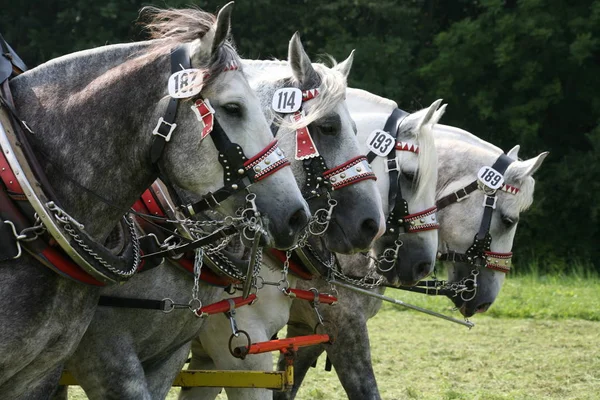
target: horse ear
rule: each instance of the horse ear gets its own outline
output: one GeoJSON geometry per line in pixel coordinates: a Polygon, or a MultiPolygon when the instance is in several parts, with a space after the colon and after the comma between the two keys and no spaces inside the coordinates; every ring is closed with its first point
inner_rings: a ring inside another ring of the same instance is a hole
{"type": "Polygon", "coordinates": [[[518,160],[518,154],[520,149],[520,145],[516,145],[510,150],[506,153],[507,156],[515,160],[518,160]]]}
{"type": "Polygon", "coordinates": [[[211,47],[211,54],[214,54],[220,46],[224,43],[228,36],[230,31],[231,15],[233,8],[234,2],[232,1],[228,3],[218,12],[215,25],[216,25],[215,33],[211,47]]]}
{"type": "Polygon", "coordinates": [[[303,86],[310,86],[318,82],[318,75],[314,69],[309,58],[304,49],[297,31],[292,37],[289,44],[288,55],[288,61],[292,70],[294,78],[303,86]]]}
{"type": "Polygon", "coordinates": [[[431,119],[431,123],[436,125],[444,114],[447,106],[447,104],[443,104],[437,111],[435,111],[433,116],[431,119]]]}
{"type": "Polygon", "coordinates": [[[338,70],[340,72],[344,75],[345,78],[347,78],[350,72],[353,62],[353,61],[355,50],[352,50],[352,51],[346,60],[336,65],[334,69],[338,70]]]}
{"type": "Polygon", "coordinates": [[[428,124],[432,118],[437,109],[441,103],[443,99],[439,99],[435,101],[434,101],[419,122],[418,127],[419,129],[426,124],[428,124]]]}
{"type": "Polygon", "coordinates": [[[515,179],[520,180],[533,175],[539,168],[549,152],[543,152],[536,157],[523,161],[519,161],[512,163],[509,167],[511,174],[515,179]]]}

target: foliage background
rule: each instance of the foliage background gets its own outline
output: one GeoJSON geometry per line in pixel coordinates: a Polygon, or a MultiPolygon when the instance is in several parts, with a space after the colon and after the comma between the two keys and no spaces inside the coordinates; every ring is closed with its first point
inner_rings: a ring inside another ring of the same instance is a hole
{"type": "MultiPolygon", "coordinates": [[[[341,61],[354,47],[357,51],[350,84],[396,100],[403,109],[414,111],[441,97],[450,104],[443,123],[461,127],[507,150],[521,143],[521,157],[528,158],[547,150],[552,152],[537,175],[536,201],[519,225],[515,247],[516,261],[519,266],[535,264],[539,272],[560,272],[571,269],[573,265],[591,265],[600,272],[599,204],[596,198],[600,191],[600,103],[598,77],[600,73],[600,0],[328,0],[238,0],[233,17],[233,32],[241,55],[250,58],[286,58],[287,41],[295,31],[300,31],[310,55],[328,53],[341,61]]],[[[149,2],[134,0],[109,0],[101,2],[81,0],[0,1],[0,31],[30,67],[67,53],[101,45],[143,39],[143,34],[135,22],[140,8],[145,5],[181,7],[190,5],[191,0],[173,0],[149,2]]],[[[225,1],[205,0],[193,4],[214,13],[225,1]]]]}

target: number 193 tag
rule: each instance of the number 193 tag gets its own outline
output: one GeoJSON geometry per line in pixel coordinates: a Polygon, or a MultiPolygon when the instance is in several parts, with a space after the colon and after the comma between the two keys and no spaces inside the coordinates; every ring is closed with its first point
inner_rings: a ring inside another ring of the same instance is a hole
{"type": "Polygon", "coordinates": [[[168,91],[170,96],[174,98],[186,98],[191,97],[201,92],[203,84],[203,75],[201,70],[197,69],[184,69],[173,74],[169,77],[168,84],[168,91]]]}
{"type": "Polygon", "coordinates": [[[297,88],[282,88],[275,91],[272,101],[272,107],[274,111],[281,113],[293,113],[299,110],[301,106],[302,102],[302,91],[297,88]]]}
{"type": "Polygon", "coordinates": [[[492,189],[499,189],[503,185],[504,181],[503,175],[494,169],[486,166],[481,168],[478,173],[477,176],[480,182],[486,186],[492,189]]]}
{"type": "Polygon", "coordinates": [[[371,151],[379,156],[383,157],[388,155],[393,149],[395,145],[395,140],[393,136],[386,132],[382,130],[374,130],[368,137],[366,142],[367,146],[371,151]]]}

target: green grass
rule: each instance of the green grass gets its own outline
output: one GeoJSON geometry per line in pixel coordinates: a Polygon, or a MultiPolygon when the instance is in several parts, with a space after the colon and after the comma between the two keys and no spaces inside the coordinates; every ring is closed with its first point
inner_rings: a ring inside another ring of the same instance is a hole
{"type": "MultiPolygon", "coordinates": [[[[520,276],[509,276],[496,302],[487,313],[470,319],[477,325],[471,329],[386,303],[378,315],[369,322],[373,363],[382,397],[386,400],[405,399],[436,400],[440,399],[491,400],[578,399],[585,400],[600,399],[600,278],[585,273],[566,276],[543,276],[534,273],[520,276]]],[[[297,399],[302,400],[339,400],[347,398],[334,372],[324,372],[324,357],[320,358],[317,368],[310,370],[297,399]]],[[[410,303],[459,317],[458,312],[452,312],[450,302],[444,298],[435,298],[389,289],[386,294],[410,303]]],[[[85,399],[84,394],[72,392],[71,399],[85,399]]],[[[173,389],[168,398],[175,400],[177,391],[173,389]]],[[[218,399],[226,399],[222,393],[218,399]]]]}

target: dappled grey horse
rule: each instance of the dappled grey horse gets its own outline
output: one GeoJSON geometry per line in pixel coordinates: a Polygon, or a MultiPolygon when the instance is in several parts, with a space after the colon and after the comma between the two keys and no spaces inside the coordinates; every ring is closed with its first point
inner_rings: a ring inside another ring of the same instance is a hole
{"type": "MultiPolygon", "coordinates": [[[[437,169],[436,155],[431,130],[439,100],[427,109],[399,118],[394,101],[374,102],[367,98],[362,109],[369,117],[368,121],[356,120],[359,141],[376,129],[382,129],[391,116],[392,124],[397,131],[396,141],[387,144],[405,174],[400,178],[401,189],[397,191],[402,194],[398,200],[405,199],[413,212],[429,209],[434,204],[437,169]]],[[[272,353],[247,356],[243,361],[227,354],[227,321],[223,318],[212,320],[192,345],[193,354],[189,369],[225,369],[272,370],[272,353]]],[[[282,294],[281,287],[268,285],[258,291],[261,301],[249,308],[239,310],[237,320],[240,327],[249,332],[253,342],[268,341],[287,321],[292,299],[282,294]]],[[[405,244],[411,246],[415,254],[408,260],[394,259],[411,272],[402,276],[402,280],[413,281],[422,278],[433,266],[437,249],[437,234],[435,229],[422,229],[405,244]],[[413,277],[412,270],[418,275],[413,277]]],[[[372,198],[379,199],[389,208],[388,196],[381,196],[377,191],[387,194],[389,178],[383,161],[372,161],[372,166],[378,177],[377,188],[369,193],[372,198]]],[[[291,274],[283,277],[277,267],[281,262],[268,256],[265,261],[271,268],[261,271],[262,280],[274,282],[287,279],[291,288],[303,281],[291,274]]],[[[261,389],[244,389],[226,388],[229,399],[272,399],[273,391],[261,389]]],[[[218,389],[206,388],[190,388],[181,391],[180,399],[207,399],[216,397],[218,389]]],[[[364,261],[356,274],[365,275],[370,271],[363,255],[358,258],[364,261]]],[[[276,63],[252,62],[259,69],[274,69],[276,63]]],[[[330,287],[320,287],[320,292],[328,292],[330,287]]],[[[313,328],[318,324],[315,320],[308,335],[313,333],[313,328]]],[[[328,267],[323,266],[322,273],[327,274],[328,267]]],[[[254,74],[250,71],[251,81],[254,74]]],[[[310,309],[309,302],[305,302],[310,309]]]]}
{"type": "MultiPolygon", "coordinates": [[[[445,206],[438,201],[451,195],[456,198],[465,197],[461,188],[468,186],[477,178],[477,173],[482,167],[491,166],[503,154],[502,150],[460,129],[437,124],[434,129],[439,164],[437,196],[439,209],[440,236],[439,251],[445,253],[452,251],[466,252],[473,244],[473,238],[480,228],[483,215],[482,205],[485,194],[479,187],[457,204],[445,206]]],[[[451,298],[464,315],[469,316],[478,311],[484,311],[495,298],[505,277],[506,258],[494,259],[494,254],[510,254],[520,213],[530,206],[533,200],[534,180],[531,176],[540,166],[547,152],[526,161],[517,160],[518,145],[506,155],[513,160],[504,174],[504,184],[496,195],[497,199],[490,223],[491,247],[492,256],[485,267],[477,268],[470,264],[448,265],[450,283],[460,283],[473,278],[472,273],[476,270],[477,290],[450,294],[451,298]]],[[[295,367],[295,384],[292,391],[285,393],[277,393],[275,397],[281,399],[294,398],[308,369],[325,350],[347,394],[350,399],[380,399],[370,357],[369,338],[366,322],[377,313],[381,306],[381,300],[356,293],[340,287],[340,300],[338,306],[322,308],[323,317],[338,323],[340,334],[337,341],[331,346],[316,346],[300,350],[295,367]]],[[[315,322],[312,310],[301,301],[294,301],[288,327],[288,337],[306,334],[315,322]]],[[[357,107],[361,96],[360,91],[348,90],[349,103],[353,117],[360,123],[362,107],[357,107]]],[[[341,261],[347,274],[356,274],[363,266],[364,261],[357,257],[344,257],[341,261]]],[[[302,287],[324,288],[328,286],[325,282],[301,282],[302,287]]],[[[383,294],[383,288],[373,290],[383,294]]],[[[443,113],[445,106],[438,113],[443,113]]]]}
{"type": "MultiPolygon", "coordinates": [[[[182,368],[189,353],[189,341],[215,319],[226,319],[221,315],[213,315],[206,320],[197,317],[187,310],[177,310],[168,314],[157,311],[99,307],[77,350],[66,365],[91,399],[119,398],[136,399],[164,398],[176,375],[182,368]]],[[[331,69],[321,65],[312,67],[297,35],[290,42],[289,56],[290,64],[264,62],[278,72],[276,76],[271,69],[261,70],[251,63],[243,62],[243,69],[250,77],[250,84],[257,94],[263,111],[272,120],[275,116],[269,111],[275,90],[284,87],[293,87],[311,91],[317,96],[302,103],[312,136],[326,164],[333,167],[360,155],[351,119],[343,103],[346,76],[351,68],[351,59],[331,69]]],[[[371,179],[334,191],[331,195],[338,203],[340,212],[332,214],[336,229],[326,231],[326,240],[341,251],[368,248],[382,226],[380,201],[370,195],[375,189],[375,182],[371,179]]],[[[187,303],[193,288],[194,276],[180,267],[175,260],[168,260],[165,265],[135,276],[124,286],[104,289],[101,294],[122,297],[160,300],[168,297],[181,304],[187,303]]],[[[204,306],[222,299],[225,290],[201,281],[198,295],[204,306]]],[[[274,126],[276,138],[280,139],[282,148],[290,155],[295,151],[292,133],[282,121],[283,127],[274,126]]],[[[238,309],[238,313],[269,303],[260,290],[257,304],[238,309]]],[[[291,161],[300,184],[304,184],[306,179],[304,171],[295,167],[301,161],[291,161]]],[[[281,320],[280,327],[287,323],[287,315],[273,317],[281,320]]],[[[311,207],[315,210],[324,205],[310,200],[311,207]]]]}
{"type": "MultiPolygon", "coordinates": [[[[237,55],[228,41],[230,7],[226,7],[218,17],[196,10],[162,12],[150,10],[155,20],[148,26],[154,33],[155,40],[103,47],[58,58],[14,78],[10,83],[17,111],[33,132],[28,136],[57,196],[55,200],[68,214],[61,214],[64,221],[81,223],[94,243],[102,244],[141,193],[159,176],[171,184],[199,195],[223,185],[223,171],[211,140],[201,140],[202,124],[191,107],[194,102],[182,101],[177,112],[176,129],[163,130],[165,124],[161,122],[171,98],[167,94],[167,82],[172,73],[170,55],[174,48],[187,49],[192,67],[202,71],[205,80],[193,100],[210,100],[221,128],[250,157],[260,152],[273,140],[269,127],[239,66],[237,55]],[[163,153],[154,153],[150,156],[153,143],[159,143],[163,153]]],[[[53,390],[65,360],[74,350],[90,321],[98,302],[100,287],[76,282],[51,271],[26,252],[19,259],[2,263],[0,270],[0,300],[6,305],[0,311],[0,398],[46,398],[53,390]]],[[[282,248],[292,245],[299,230],[307,221],[307,208],[289,168],[284,168],[253,186],[258,207],[263,211],[268,242],[282,248]]],[[[116,258],[127,250],[128,260],[135,260],[131,244],[116,243],[102,254],[116,258]]],[[[138,263],[130,262],[131,271],[135,271],[138,263]]],[[[235,203],[245,204],[243,195],[235,203]]]]}

